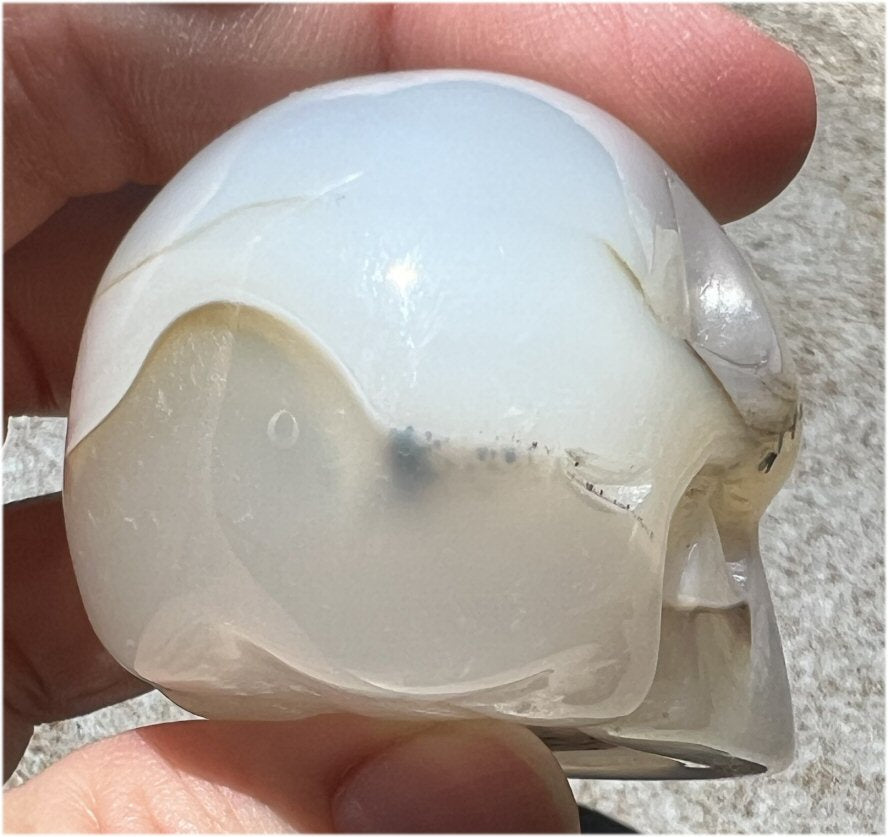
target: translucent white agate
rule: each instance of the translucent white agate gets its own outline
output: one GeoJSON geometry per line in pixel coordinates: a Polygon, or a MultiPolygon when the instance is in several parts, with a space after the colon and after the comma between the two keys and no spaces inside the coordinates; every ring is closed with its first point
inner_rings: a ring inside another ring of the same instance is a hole
{"type": "Polygon", "coordinates": [[[487,715],[532,725],[557,749],[572,772],[602,775],[677,775],[689,761],[729,773],[782,765],[792,750],[792,721],[780,647],[756,546],[757,520],[789,470],[797,441],[797,398],[785,355],[752,271],[701,206],[655,153],[620,123],[582,100],[526,80],[486,73],[443,71],[392,74],[329,84],[292,96],[249,118],[205,149],[161,192],[123,241],[99,286],[84,333],[70,412],[64,496],[69,539],[84,600],[98,636],[123,665],[192,711],[212,717],[285,718],[338,709],[394,717],[487,715]],[[636,763],[623,747],[665,755],[636,763]]]}

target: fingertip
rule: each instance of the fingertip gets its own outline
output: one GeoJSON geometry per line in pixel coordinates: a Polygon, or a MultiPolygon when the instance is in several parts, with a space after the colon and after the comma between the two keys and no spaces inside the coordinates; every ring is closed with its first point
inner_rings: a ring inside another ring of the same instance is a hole
{"type": "Polygon", "coordinates": [[[814,136],[816,105],[812,77],[803,60],[730,9],[715,5],[584,4],[522,5],[407,5],[399,8],[392,24],[392,59],[395,68],[469,67],[525,76],[573,92],[620,118],[655,148],[721,221],[733,220],[750,212],[777,196],[801,168],[814,136]]]}
{"type": "Polygon", "coordinates": [[[679,131],[663,155],[674,158],[688,185],[722,223],[738,219],[758,209],[782,192],[800,170],[810,150],[815,135],[817,106],[814,80],[808,65],[796,52],[765,34],[746,18],[720,8],[699,27],[701,51],[709,54],[712,67],[699,73],[693,86],[701,113],[707,114],[707,124],[686,136],[679,131]]]}
{"type": "Polygon", "coordinates": [[[518,726],[485,722],[444,724],[399,742],[359,764],[346,775],[333,799],[332,818],[335,832],[351,833],[574,833],[579,830],[577,808],[566,779],[549,751],[530,731],[518,726]]]}

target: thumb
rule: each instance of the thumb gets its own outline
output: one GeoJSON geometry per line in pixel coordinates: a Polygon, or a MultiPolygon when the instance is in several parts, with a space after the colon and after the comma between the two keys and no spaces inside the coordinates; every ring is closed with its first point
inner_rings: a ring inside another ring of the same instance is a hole
{"type": "Polygon", "coordinates": [[[236,722],[192,721],[148,727],[104,740],[77,751],[5,796],[4,823],[6,832],[124,832],[279,832],[283,831],[348,832],[577,832],[577,810],[566,779],[548,749],[523,727],[487,721],[424,724],[385,722],[345,715],[327,715],[296,722],[236,722]]]}

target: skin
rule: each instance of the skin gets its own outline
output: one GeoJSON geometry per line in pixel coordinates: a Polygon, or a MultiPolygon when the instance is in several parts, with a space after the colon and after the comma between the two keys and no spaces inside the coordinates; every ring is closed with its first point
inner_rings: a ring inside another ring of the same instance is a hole
{"type": "MultiPolygon", "coordinates": [[[[65,414],[80,334],[92,292],[117,243],[159,187],[206,143],[249,114],[292,91],[331,79],[388,70],[435,67],[479,68],[525,75],[574,92],[614,113],[652,143],[723,222],[741,217],[776,196],[799,170],[813,138],[816,109],[811,75],[800,59],[724,8],[708,6],[185,6],[5,6],[5,233],[5,414],[65,414]]],[[[14,831],[576,831],[578,817],[567,783],[547,749],[526,730],[488,722],[406,725],[339,715],[289,723],[186,722],[140,729],[83,748],[5,796],[5,828],[14,831]]],[[[5,774],[15,768],[35,724],[85,713],[146,690],[103,651],[89,626],[75,585],[58,497],[5,507],[5,774]]]]}

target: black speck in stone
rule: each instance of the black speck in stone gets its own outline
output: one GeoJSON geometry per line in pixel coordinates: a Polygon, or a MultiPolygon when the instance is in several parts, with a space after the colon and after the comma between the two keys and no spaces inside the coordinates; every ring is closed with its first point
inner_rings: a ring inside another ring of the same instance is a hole
{"type": "Polygon", "coordinates": [[[771,469],[778,456],[778,452],[771,451],[767,454],[759,464],[758,468],[759,472],[768,473],[771,469]]]}
{"type": "Polygon", "coordinates": [[[434,476],[434,470],[429,459],[429,446],[418,439],[412,427],[408,427],[403,430],[393,430],[390,434],[390,461],[393,473],[395,486],[403,492],[413,494],[431,481],[434,476]]]}

